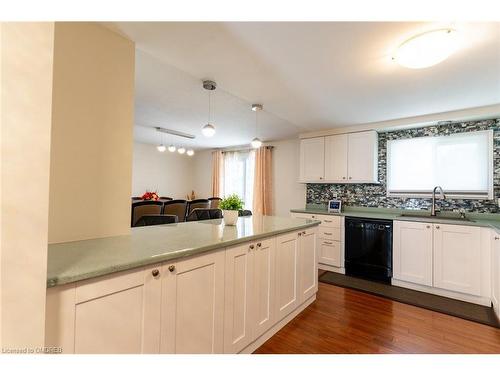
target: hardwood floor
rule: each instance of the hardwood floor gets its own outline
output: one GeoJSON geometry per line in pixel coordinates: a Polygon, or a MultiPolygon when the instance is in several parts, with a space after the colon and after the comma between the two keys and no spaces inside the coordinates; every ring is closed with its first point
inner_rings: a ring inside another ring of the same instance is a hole
{"type": "Polygon", "coordinates": [[[254,352],[259,354],[340,353],[500,353],[500,329],[469,321],[364,293],[319,282],[319,289],[316,301],[254,352]]]}

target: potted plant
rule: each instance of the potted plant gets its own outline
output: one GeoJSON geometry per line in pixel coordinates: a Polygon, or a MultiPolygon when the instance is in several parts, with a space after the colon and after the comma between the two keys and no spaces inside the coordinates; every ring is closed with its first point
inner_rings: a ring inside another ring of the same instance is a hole
{"type": "Polygon", "coordinates": [[[222,199],[220,203],[219,208],[223,210],[223,216],[225,225],[235,225],[238,219],[239,210],[243,209],[244,202],[241,199],[237,194],[232,194],[222,199]]]}

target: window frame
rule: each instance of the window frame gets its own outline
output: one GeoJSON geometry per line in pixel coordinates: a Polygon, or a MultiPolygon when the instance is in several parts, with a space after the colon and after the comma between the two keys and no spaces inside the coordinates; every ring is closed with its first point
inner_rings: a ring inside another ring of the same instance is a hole
{"type": "MultiPolygon", "coordinates": [[[[469,191],[444,191],[447,197],[457,199],[489,200],[494,199],[494,132],[492,129],[469,132],[462,132],[445,135],[436,135],[431,137],[447,137],[460,134],[469,133],[477,134],[478,133],[486,133],[488,137],[488,190],[485,194],[469,191]]],[[[424,138],[422,137],[414,137],[410,138],[402,138],[387,140],[386,145],[386,196],[389,197],[414,198],[432,198],[432,191],[428,191],[414,190],[390,192],[388,186],[390,179],[390,168],[389,168],[391,156],[389,152],[389,142],[393,141],[397,141],[405,139],[409,139],[424,138]]]]}

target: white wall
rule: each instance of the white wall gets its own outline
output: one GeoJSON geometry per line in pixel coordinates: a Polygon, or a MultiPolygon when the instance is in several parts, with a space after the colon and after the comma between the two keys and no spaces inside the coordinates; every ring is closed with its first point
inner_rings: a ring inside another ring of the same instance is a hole
{"type": "Polygon", "coordinates": [[[299,139],[286,140],[266,143],[266,145],[271,145],[275,146],[273,150],[273,198],[274,204],[273,211],[273,215],[278,216],[289,216],[291,208],[304,208],[306,199],[306,188],[305,184],[298,183],[299,177],[299,139]]]}
{"type": "Polygon", "coordinates": [[[1,347],[7,349],[44,347],[45,308],[49,198],[50,143],[52,104],[52,84],[54,45],[54,23],[2,23],[1,27],[1,54],[2,76],[0,149],[2,164],[0,177],[2,186],[0,242],[1,276],[0,304],[1,314],[1,347]]]}
{"type": "Polygon", "coordinates": [[[193,157],[193,183],[194,189],[196,193],[200,198],[212,196],[211,191],[212,158],[212,150],[197,151],[193,157]]]}
{"type": "Polygon", "coordinates": [[[155,145],[138,143],[135,141],[133,153],[132,182],[132,196],[140,196],[147,190],[157,191],[160,196],[167,196],[176,199],[185,199],[187,194],[195,189],[196,196],[201,198],[206,196],[198,193],[194,183],[195,178],[194,165],[195,163],[193,159],[196,155],[192,157],[166,151],[162,153],[158,152],[155,145]]]}

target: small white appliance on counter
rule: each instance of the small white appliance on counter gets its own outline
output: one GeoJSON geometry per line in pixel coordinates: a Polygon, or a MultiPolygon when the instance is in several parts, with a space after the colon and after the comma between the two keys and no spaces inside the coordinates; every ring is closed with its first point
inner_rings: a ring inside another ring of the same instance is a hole
{"type": "Polygon", "coordinates": [[[331,200],[329,200],[328,205],[328,212],[331,213],[340,213],[341,211],[341,207],[342,203],[341,200],[335,199],[331,200]]]}

